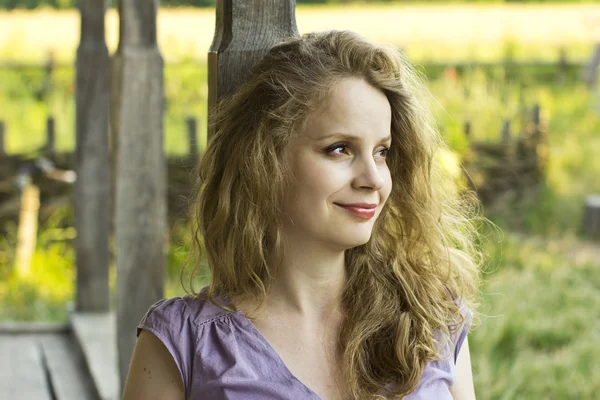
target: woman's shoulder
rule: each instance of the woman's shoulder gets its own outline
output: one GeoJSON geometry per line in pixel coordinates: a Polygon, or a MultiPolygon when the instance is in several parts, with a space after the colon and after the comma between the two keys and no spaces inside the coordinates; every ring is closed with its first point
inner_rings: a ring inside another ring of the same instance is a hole
{"type": "MultiPolygon", "coordinates": [[[[173,358],[181,375],[186,395],[189,399],[192,389],[197,383],[198,378],[191,372],[201,370],[205,373],[219,363],[223,355],[215,353],[214,348],[221,349],[226,353],[227,334],[239,331],[233,317],[237,315],[219,307],[203,296],[202,292],[198,295],[187,295],[162,299],[153,304],[144,315],[137,328],[137,336],[144,330],[151,332],[163,343],[173,358]],[[196,365],[198,360],[202,360],[202,365],[196,365]]],[[[221,304],[230,305],[226,301],[221,304]]]]}
{"type": "MultiPolygon", "coordinates": [[[[223,309],[214,304],[201,294],[197,295],[185,294],[187,295],[162,299],[151,305],[138,326],[138,335],[141,328],[145,330],[148,326],[165,327],[163,328],[175,327],[182,323],[185,323],[197,327],[219,320],[225,319],[234,313],[223,309]]],[[[224,300],[221,304],[227,304],[224,300]]]]}

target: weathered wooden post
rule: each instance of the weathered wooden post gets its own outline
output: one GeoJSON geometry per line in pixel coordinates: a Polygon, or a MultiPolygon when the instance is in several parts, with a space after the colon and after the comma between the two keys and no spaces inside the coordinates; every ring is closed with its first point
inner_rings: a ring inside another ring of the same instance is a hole
{"type": "Polygon", "coordinates": [[[470,139],[471,137],[471,123],[470,121],[466,121],[464,124],[464,133],[467,139],[470,139]]]}
{"type": "Polygon", "coordinates": [[[55,120],[53,116],[49,116],[46,121],[46,136],[47,136],[46,140],[45,151],[49,154],[55,153],[55,139],[56,135],[55,126],[55,120]]]}
{"type": "Polygon", "coordinates": [[[583,234],[590,237],[594,239],[600,239],[600,193],[595,195],[589,195],[586,199],[584,209],[584,213],[582,226],[583,234]]]}
{"type": "Polygon", "coordinates": [[[115,232],[117,275],[117,342],[121,388],[125,381],[136,338],[136,327],[144,314],[152,304],[163,297],[167,243],[166,176],[166,166],[163,148],[163,119],[164,103],[163,60],[157,44],[157,23],[158,1],[134,0],[120,0],[120,43],[117,51],[118,67],[114,69],[120,90],[119,109],[116,124],[118,130],[112,134],[116,139],[117,172],[116,177],[115,232]]]}
{"type": "Polygon", "coordinates": [[[40,200],[40,192],[39,187],[31,183],[31,179],[29,175],[25,175],[23,181],[24,182],[21,188],[19,219],[17,234],[17,246],[15,256],[14,268],[19,276],[24,277],[31,273],[31,262],[36,249],[40,200]]]}
{"type": "MultiPolygon", "coordinates": [[[[208,78],[209,84],[208,103],[209,113],[211,113],[221,97],[238,86],[248,73],[252,66],[256,64],[273,45],[287,37],[299,36],[295,18],[295,0],[217,0],[215,35],[208,56],[208,78]]],[[[213,132],[208,131],[208,138],[209,142],[213,132]]]]}
{"type": "MultiPolygon", "coordinates": [[[[124,29],[120,26],[118,48],[111,58],[111,75],[110,98],[110,112],[109,135],[109,156],[111,168],[111,174],[110,178],[111,186],[111,209],[110,232],[114,237],[116,210],[116,179],[118,171],[117,165],[118,145],[117,147],[121,106],[121,52],[120,48],[123,44],[121,38],[124,29]]],[[[116,0],[119,15],[122,15],[122,1],[116,0]]]]}
{"type": "Polygon", "coordinates": [[[188,158],[192,160],[197,159],[198,151],[197,128],[197,123],[196,118],[190,116],[186,118],[186,122],[188,141],[188,158]]]}
{"type": "Polygon", "coordinates": [[[541,134],[540,126],[541,120],[541,110],[540,106],[537,102],[533,107],[532,110],[532,120],[534,128],[533,135],[533,137],[539,137],[541,134]]]}
{"type": "Polygon", "coordinates": [[[544,149],[546,149],[544,130],[541,119],[541,107],[537,102],[533,107],[531,112],[532,126],[533,131],[529,140],[529,144],[532,158],[535,162],[534,175],[537,182],[541,182],[544,174],[544,166],[546,163],[547,155],[544,149]]]}
{"type": "Polygon", "coordinates": [[[76,245],[77,280],[76,307],[77,311],[109,311],[109,205],[110,198],[108,148],[109,88],[110,77],[108,51],[106,46],[104,21],[106,5],[104,0],[88,0],[79,2],[81,17],[81,37],[77,52],[76,71],[76,137],[75,168],[77,176],[74,191],[74,211],[77,236],[75,241],[76,245]]]}
{"type": "Polygon", "coordinates": [[[562,47],[559,50],[559,54],[557,63],[557,67],[559,79],[560,82],[564,81],[565,78],[568,70],[568,62],[566,50],[562,47]]]}
{"type": "Polygon", "coordinates": [[[506,119],[503,123],[503,125],[501,133],[501,139],[503,144],[506,145],[510,142],[511,138],[510,124],[510,120],[506,119]]]}
{"type": "Polygon", "coordinates": [[[5,155],[6,151],[5,150],[5,122],[0,120],[0,156],[5,155]]]}
{"type": "Polygon", "coordinates": [[[583,78],[589,88],[591,89],[595,88],[597,82],[598,72],[598,67],[600,64],[600,42],[595,47],[591,58],[589,62],[586,66],[583,72],[583,78]]]}

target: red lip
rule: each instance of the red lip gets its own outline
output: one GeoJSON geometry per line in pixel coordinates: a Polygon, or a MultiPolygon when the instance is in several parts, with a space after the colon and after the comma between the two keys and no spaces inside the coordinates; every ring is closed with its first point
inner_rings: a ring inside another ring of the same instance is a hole
{"type": "Polygon", "coordinates": [[[373,209],[377,207],[377,204],[373,203],[353,203],[349,204],[335,203],[336,204],[344,207],[348,207],[366,209],[373,209]]]}
{"type": "Polygon", "coordinates": [[[375,207],[377,206],[373,204],[361,203],[357,203],[346,205],[335,203],[333,203],[343,208],[347,212],[353,215],[363,219],[369,219],[375,216],[376,212],[375,207]],[[361,205],[360,207],[356,205],[355,204],[361,205]]]}

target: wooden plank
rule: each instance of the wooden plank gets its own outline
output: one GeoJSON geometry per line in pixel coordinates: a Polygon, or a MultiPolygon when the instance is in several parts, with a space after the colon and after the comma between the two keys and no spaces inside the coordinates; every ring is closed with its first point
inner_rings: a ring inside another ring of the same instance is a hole
{"type": "Polygon", "coordinates": [[[66,335],[45,335],[40,337],[45,363],[49,378],[52,384],[53,392],[56,400],[97,400],[99,397],[88,373],[87,367],[76,349],[75,344],[70,336],[66,335]]]}
{"type": "Polygon", "coordinates": [[[42,361],[42,354],[37,335],[33,335],[15,336],[11,335],[2,335],[0,338],[0,390],[3,399],[18,400],[28,400],[32,399],[41,400],[52,400],[51,391],[46,379],[45,372],[42,361]]]}
{"type": "Polygon", "coordinates": [[[115,313],[73,313],[70,317],[73,334],[77,344],[84,358],[95,386],[102,400],[117,400],[120,396],[119,376],[117,366],[117,346],[115,313]]]}
{"type": "Polygon", "coordinates": [[[68,332],[68,325],[63,323],[37,322],[7,322],[9,321],[0,323],[0,334],[18,335],[19,334],[36,334],[51,333],[62,334],[68,332]]]}

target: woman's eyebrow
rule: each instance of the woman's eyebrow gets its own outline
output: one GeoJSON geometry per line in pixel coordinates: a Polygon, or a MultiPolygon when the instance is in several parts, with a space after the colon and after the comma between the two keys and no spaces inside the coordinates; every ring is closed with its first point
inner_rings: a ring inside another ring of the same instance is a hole
{"type": "MultiPolygon", "coordinates": [[[[338,139],[353,142],[361,142],[363,137],[348,134],[336,133],[320,137],[314,138],[313,137],[314,140],[321,141],[333,139],[338,139]]],[[[391,135],[386,136],[380,139],[380,142],[385,142],[391,140],[391,135]]]]}

